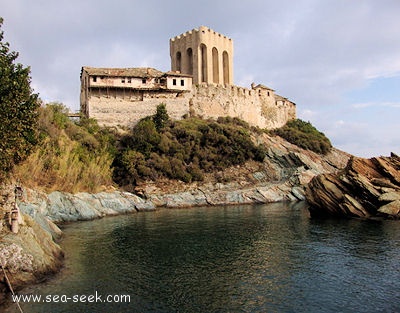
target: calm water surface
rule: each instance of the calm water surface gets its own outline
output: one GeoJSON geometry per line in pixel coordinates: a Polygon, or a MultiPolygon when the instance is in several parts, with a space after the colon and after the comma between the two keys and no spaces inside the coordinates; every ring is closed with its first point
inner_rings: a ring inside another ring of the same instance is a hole
{"type": "MultiPolygon", "coordinates": [[[[199,208],[161,211],[108,218],[94,221],[75,223],[64,227],[65,239],[61,242],[66,254],[66,267],[60,274],[46,283],[25,289],[23,293],[66,296],[99,294],[104,295],[130,295],[130,303],[60,303],[21,304],[25,312],[247,312],[400,312],[400,221],[332,220],[311,220],[304,205],[273,204],[267,205],[199,208]]],[[[7,312],[16,312],[14,308],[9,308],[7,312]]]]}

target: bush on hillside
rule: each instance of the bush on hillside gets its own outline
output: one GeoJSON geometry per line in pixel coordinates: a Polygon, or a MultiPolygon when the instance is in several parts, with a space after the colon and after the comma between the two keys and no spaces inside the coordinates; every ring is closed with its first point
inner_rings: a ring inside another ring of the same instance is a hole
{"type": "Polygon", "coordinates": [[[217,121],[205,120],[197,118],[189,118],[177,121],[170,121],[161,128],[157,129],[154,117],[149,117],[140,121],[132,130],[130,134],[121,139],[119,151],[114,162],[114,180],[122,186],[134,185],[142,180],[149,179],[153,180],[162,177],[181,180],[185,182],[198,181],[203,179],[204,173],[224,169],[230,166],[241,164],[250,159],[262,161],[265,155],[265,149],[261,146],[257,146],[251,141],[249,125],[239,119],[221,118],[217,121]]]}
{"type": "Polygon", "coordinates": [[[320,154],[327,154],[331,150],[332,146],[330,141],[323,133],[318,131],[310,122],[306,122],[299,119],[289,121],[286,125],[281,128],[273,130],[273,133],[283,138],[291,143],[296,145],[304,149],[313,151],[320,154]]]}

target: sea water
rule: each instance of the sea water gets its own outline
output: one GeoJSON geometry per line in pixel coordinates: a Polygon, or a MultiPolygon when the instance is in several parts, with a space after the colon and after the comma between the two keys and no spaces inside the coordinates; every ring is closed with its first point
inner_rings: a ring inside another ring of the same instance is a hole
{"type": "MultiPolygon", "coordinates": [[[[24,312],[267,312],[400,312],[400,221],[340,220],[332,219],[320,220],[310,219],[305,203],[295,204],[280,204],[193,208],[187,209],[162,209],[158,211],[104,218],[99,220],[69,224],[63,227],[65,236],[61,243],[66,255],[64,270],[44,283],[24,289],[21,294],[41,296],[40,303],[26,302],[20,304],[24,312]]],[[[7,308],[7,312],[18,312],[15,306],[7,308]]]]}

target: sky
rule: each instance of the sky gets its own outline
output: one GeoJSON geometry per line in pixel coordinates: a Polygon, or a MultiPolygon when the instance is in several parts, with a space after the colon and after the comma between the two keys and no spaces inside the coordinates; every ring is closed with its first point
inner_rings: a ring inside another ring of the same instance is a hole
{"type": "Polygon", "coordinates": [[[79,110],[80,74],[82,66],[105,67],[153,67],[162,71],[170,71],[169,39],[175,36],[203,25],[232,38],[234,43],[234,84],[249,88],[252,82],[264,84],[296,103],[298,117],[311,123],[328,136],[335,147],[360,157],[386,156],[393,152],[400,155],[400,0],[394,0],[200,0],[196,1],[116,0],[0,0],[0,15],[3,19],[4,40],[10,43],[11,50],[19,52],[18,62],[31,67],[32,87],[44,102],[61,102],[74,111],[79,110]]]}

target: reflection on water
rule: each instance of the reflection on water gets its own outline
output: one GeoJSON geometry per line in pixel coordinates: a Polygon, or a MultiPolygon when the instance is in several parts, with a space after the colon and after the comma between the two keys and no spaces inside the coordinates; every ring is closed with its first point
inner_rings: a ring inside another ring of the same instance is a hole
{"type": "Polygon", "coordinates": [[[65,271],[47,283],[27,289],[25,293],[44,294],[89,295],[96,291],[100,294],[130,294],[131,303],[60,303],[22,304],[25,312],[393,312],[400,311],[400,274],[399,270],[400,250],[400,224],[395,221],[331,220],[310,220],[305,204],[291,205],[279,203],[270,205],[214,207],[158,211],[72,224],[65,227],[66,237],[62,243],[67,255],[65,271]]]}

